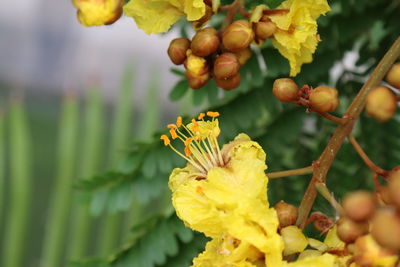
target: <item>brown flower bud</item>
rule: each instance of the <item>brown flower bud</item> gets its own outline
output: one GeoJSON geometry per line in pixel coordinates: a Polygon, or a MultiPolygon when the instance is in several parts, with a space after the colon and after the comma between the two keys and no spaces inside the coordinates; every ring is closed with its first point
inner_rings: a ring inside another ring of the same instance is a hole
{"type": "Polygon", "coordinates": [[[217,58],[214,63],[214,75],[219,79],[226,79],[231,77],[237,74],[240,68],[240,65],[238,60],[235,54],[231,53],[224,53],[217,57],[217,58]]]}
{"type": "Polygon", "coordinates": [[[235,52],[235,56],[236,55],[241,66],[245,65],[246,62],[251,58],[252,54],[252,52],[250,48],[246,48],[246,49],[241,50],[237,52],[235,52]]]}
{"type": "Polygon", "coordinates": [[[397,108],[397,102],[395,94],[388,88],[384,86],[378,86],[368,93],[366,101],[366,110],[367,114],[376,119],[380,121],[386,121],[392,118],[397,108]]]}
{"type": "Polygon", "coordinates": [[[354,192],[346,196],[343,201],[343,207],[346,214],[349,218],[355,221],[365,221],[369,219],[373,215],[375,208],[375,204],[373,196],[369,192],[359,191],[358,192],[354,192]]]}
{"type": "Polygon", "coordinates": [[[384,203],[379,203],[381,204],[385,204],[389,205],[393,204],[393,202],[390,195],[388,186],[379,186],[376,193],[377,193],[378,200],[379,200],[384,203]]]}
{"type": "Polygon", "coordinates": [[[318,87],[312,90],[311,90],[309,98],[310,103],[310,107],[314,110],[318,112],[331,112],[335,110],[336,110],[339,104],[338,92],[335,88],[327,86],[318,86],[318,87]]]}
{"type": "Polygon", "coordinates": [[[389,181],[388,192],[390,196],[390,198],[393,204],[396,205],[399,210],[400,210],[400,171],[398,170],[396,171],[391,173],[388,179],[389,181]]]}
{"type": "Polygon", "coordinates": [[[199,75],[194,75],[192,72],[188,71],[186,73],[186,77],[188,81],[189,85],[189,87],[196,90],[201,88],[209,81],[210,77],[210,76],[209,72],[199,75]]]}
{"type": "Polygon", "coordinates": [[[371,235],[366,235],[357,239],[354,245],[354,256],[355,262],[358,266],[362,267],[366,267],[379,266],[378,262],[385,262],[384,266],[393,266],[397,260],[396,253],[385,248],[380,246],[374,239],[371,235]]]}
{"type": "Polygon", "coordinates": [[[299,89],[297,85],[292,79],[288,78],[279,78],[281,79],[276,79],[273,84],[273,91],[274,96],[282,102],[291,102],[297,100],[299,97],[299,89]]]}
{"type": "Polygon", "coordinates": [[[400,89],[400,62],[393,64],[386,77],[386,81],[392,86],[398,89],[400,89]]]}
{"type": "Polygon", "coordinates": [[[283,201],[278,202],[274,207],[277,213],[280,227],[283,228],[290,225],[294,225],[296,222],[298,215],[298,208],[293,205],[287,203],[283,201]]]}
{"type": "Polygon", "coordinates": [[[194,55],[202,57],[205,57],[210,55],[216,52],[220,44],[220,41],[216,30],[210,27],[204,29],[197,32],[194,36],[191,43],[191,49],[194,55]]]}
{"type": "Polygon", "coordinates": [[[261,21],[254,24],[254,30],[256,38],[259,39],[264,40],[273,36],[277,29],[277,27],[274,23],[270,21],[268,22],[261,21]]]}
{"type": "Polygon", "coordinates": [[[186,59],[186,53],[190,46],[190,42],[189,39],[185,38],[178,38],[173,40],[172,40],[170,44],[167,52],[172,62],[177,65],[183,64],[186,59]]]}
{"type": "Polygon", "coordinates": [[[357,223],[346,217],[343,217],[337,221],[337,234],[338,236],[343,242],[348,243],[352,243],[359,237],[367,233],[368,233],[368,223],[357,223]]]}
{"type": "Polygon", "coordinates": [[[237,20],[227,27],[223,34],[222,41],[224,46],[228,51],[235,52],[242,50],[248,47],[254,38],[254,33],[251,27],[251,24],[246,20],[237,20]]]}
{"type": "Polygon", "coordinates": [[[382,246],[394,250],[400,250],[400,218],[398,214],[396,214],[395,210],[391,209],[380,209],[382,210],[377,210],[371,222],[371,234],[376,241],[382,246]]]}
{"type": "Polygon", "coordinates": [[[224,79],[220,79],[216,77],[215,80],[218,86],[223,89],[226,90],[231,90],[237,88],[240,84],[240,73],[237,73],[237,74],[233,76],[230,78],[224,79]]]}

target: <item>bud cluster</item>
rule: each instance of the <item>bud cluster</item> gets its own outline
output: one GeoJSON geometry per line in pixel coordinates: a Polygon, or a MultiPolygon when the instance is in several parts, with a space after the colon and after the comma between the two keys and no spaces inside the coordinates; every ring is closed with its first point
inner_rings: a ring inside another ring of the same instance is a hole
{"type": "MultiPolygon", "coordinates": [[[[394,115],[396,111],[398,106],[399,96],[387,86],[380,85],[376,87],[369,92],[367,96],[366,105],[366,110],[367,114],[377,120],[382,122],[390,120],[394,115]]],[[[392,67],[387,74],[386,79],[387,83],[393,87],[398,93],[400,89],[400,63],[395,63],[392,67]]]]}
{"type": "MultiPolygon", "coordinates": [[[[267,15],[263,15],[258,22],[251,22],[246,19],[237,20],[222,28],[220,30],[210,27],[199,29],[191,39],[185,38],[179,38],[172,40],[168,49],[168,54],[172,62],[177,65],[183,64],[186,70],[186,75],[189,85],[192,89],[201,89],[210,79],[214,79],[217,85],[224,90],[231,90],[238,87],[241,81],[240,72],[240,67],[244,65],[250,58],[252,54],[250,45],[253,42],[259,43],[267,38],[271,38],[276,30],[276,25],[268,19],[267,15]]],[[[199,28],[207,22],[212,17],[213,13],[209,1],[205,1],[207,7],[207,11],[203,18],[198,21],[194,22],[195,28],[199,28]]]]}
{"type": "Polygon", "coordinates": [[[353,254],[355,263],[361,266],[373,266],[377,259],[389,256],[400,256],[400,169],[393,169],[388,177],[388,186],[381,186],[375,194],[363,191],[354,192],[346,196],[343,200],[343,207],[344,213],[340,219],[336,222],[337,228],[337,235],[343,242],[347,244],[347,249],[353,254]]]}

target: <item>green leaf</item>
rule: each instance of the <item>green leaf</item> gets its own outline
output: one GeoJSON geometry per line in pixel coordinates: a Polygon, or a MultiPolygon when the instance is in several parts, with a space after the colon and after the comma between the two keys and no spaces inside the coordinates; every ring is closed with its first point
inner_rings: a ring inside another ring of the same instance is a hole
{"type": "Polygon", "coordinates": [[[185,77],[183,80],[181,80],[175,84],[175,85],[172,89],[169,95],[169,98],[173,101],[175,101],[181,99],[185,94],[189,88],[188,82],[187,81],[185,77]]]}

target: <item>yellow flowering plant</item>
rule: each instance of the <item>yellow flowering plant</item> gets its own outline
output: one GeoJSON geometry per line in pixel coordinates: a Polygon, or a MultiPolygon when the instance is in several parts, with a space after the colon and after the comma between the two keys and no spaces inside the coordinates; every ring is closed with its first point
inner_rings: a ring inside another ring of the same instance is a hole
{"type": "MultiPolygon", "coordinates": [[[[352,134],[356,122],[365,106],[369,115],[382,121],[393,118],[400,97],[385,85],[377,88],[387,71],[389,85],[396,89],[396,65],[390,70],[400,53],[400,40],[398,38],[373,71],[349,106],[341,116],[332,114],[343,104],[336,88],[324,85],[314,87],[289,78],[275,78],[264,93],[254,93],[249,110],[240,110],[242,95],[237,95],[230,119],[245,125],[243,113],[257,113],[252,122],[258,130],[275,119],[282,124],[294,122],[296,117],[281,122],[275,112],[287,109],[280,106],[272,111],[258,110],[253,103],[270,101],[271,94],[282,102],[302,108],[338,126],[320,156],[303,168],[271,172],[267,171],[267,155],[262,146],[247,134],[231,129],[237,136],[221,146],[220,111],[209,111],[189,120],[178,117],[176,122],[167,126],[168,132],[160,137],[163,143],[187,162],[184,166],[171,170],[168,183],[172,205],[177,216],[185,226],[209,239],[203,250],[191,260],[192,267],[266,267],[345,266],[390,267],[400,263],[400,199],[400,172],[398,167],[388,170],[381,168],[370,159],[352,134]],[[347,139],[373,174],[374,192],[353,192],[339,202],[328,187],[327,175],[338,152],[347,139]],[[283,201],[275,205],[269,196],[274,193],[269,190],[271,179],[312,174],[301,202],[296,206],[283,201]],[[332,215],[312,211],[317,194],[327,200],[336,214],[332,215]],[[311,224],[320,235],[310,235],[311,224]]],[[[267,48],[288,60],[289,72],[276,72],[285,76],[300,76],[303,64],[312,62],[319,43],[326,40],[318,34],[318,19],[332,10],[327,0],[285,0],[271,8],[263,2],[249,6],[245,0],[226,1],[206,0],[133,0],[123,4],[105,0],[100,7],[97,2],[75,0],[79,21],[86,26],[108,24],[118,19],[121,9],[126,16],[133,18],[139,28],[150,34],[166,33],[180,18],[190,22],[195,32],[191,38],[182,37],[172,40],[167,52],[172,62],[185,68],[184,81],[179,85],[197,90],[203,87],[210,91],[213,85],[228,91],[241,87],[243,78],[247,81],[256,76],[246,70],[246,65],[257,66],[260,49],[267,48]]],[[[263,69],[258,65],[261,80],[267,77],[263,72],[274,71],[271,62],[263,69]]],[[[271,158],[272,162],[293,160],[294,155],[281,159],[271,158]]],[[[147,164],[152,160],[150,156],[143,161],[147,164]]]]}

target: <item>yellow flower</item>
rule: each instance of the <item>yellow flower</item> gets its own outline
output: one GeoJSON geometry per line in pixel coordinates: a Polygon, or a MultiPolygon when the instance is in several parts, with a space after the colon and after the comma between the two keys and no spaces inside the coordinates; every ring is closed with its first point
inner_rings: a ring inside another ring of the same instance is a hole
{"type": "Polygon", "coordinates": [[[78,19],[81,24],[85,26],[97,26],[111,24],[117,20],[121,16],[122,12],[122,8],[123,2],[122,0],[73,0],[74,6],[78,9],[77,14],[78,19]]]}
{"type": "Polygon", "coordinates": [[[278,12],[274,15],[270,15],[270,19],[275,23],[278,29],[274,35],[272,42],[274,45],[284,57],[288,59],[290,66],[290,76],[295,76],[299,73],[303,63],[308,63],[312,61],[312,56],[316,49],[319,39],[317,33],[317,26],[316,19],[322,14],[324,14],[330,10],[330,8],[326,0],[287,0],[280,5],[278,9],[288,10],[288,12],[278,12]]]}
{"type": "Polygon", "coordinates": [[[137,25],[148,34],[155,33],[162,33],[168,31],[170,27],[178,21],[181,17],[186,16],[187,20],[191,21],[195,21],[203,17],[206,11],[205,3],[201,0],[132,0],[124,6],[124,12],[126,16],[133,17],[137,25]]]}

